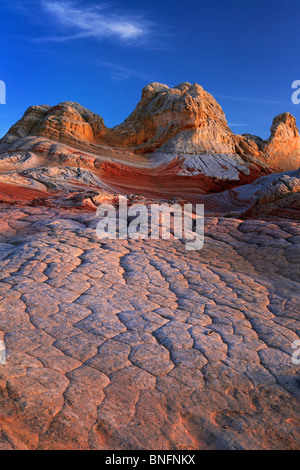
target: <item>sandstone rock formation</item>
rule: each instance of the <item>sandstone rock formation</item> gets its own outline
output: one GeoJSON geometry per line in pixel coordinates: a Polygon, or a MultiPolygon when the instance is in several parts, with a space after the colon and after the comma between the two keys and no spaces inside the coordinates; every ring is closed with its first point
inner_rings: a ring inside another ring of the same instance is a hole
{"type": "MultiPolygon", "coordinates": [[[[143,89],[141,100],[131,115],[121,124],[111,129],[106,127],[102,118],[76,103],[64,102],[55,107],[45,106],[34,106],[28,109],[22,119],[13,126],[0,142],[0,172],[7,174],[11,172],[11,181],[17,172],[16,181],[24,176],[23,171],[27,170],[26,178],[35,180],[38,172],[43,174],[36,179],[46,183],[45,168],[49,166],[78,168],[92,172],[100,187],[105,185],[126,193],[143,192],[168,198],[182,192],[187,200],[194,194],[214,193],[252,182],[258,177],[276,172],[297,169],[300,165],[300,140],[294,117],[285,113],[275,118],[271,130],[271,137],[266,141],[251,135],[235,136],[228,126],[222,109],[210,94],[197,84],[184,83],[172,88],[154,82],[143,89]],[[34,177],[28,171],[34,169],[34,177]]],[[[49,180],[48,190],[54,192],[54,187],[49,180]]]]}
{"type": "Polygon", "coordinates": [[[0,341],[6,342],[7,364],[0,364],[0,449],[179,449],[299,449],[299,365],[293,359],[299,335],[300,232],[299,223],[300,197],[300,175],[299,134],[294,118],[286,112],[275,118],[267,141],[251,135],[235,136],[228,126],[223,111],[213,98],[198,85],[185,83],[173,88],[154,83],[144,88],[140,103],[123,124],[108,130],[101,118],[76,103],[64,102],[55,107],[34,105],[0,142],[0,341]],[[98,239],[96,233],[96,208],[101,203],[117,204],[119,194],[128,196],[129,203],[185,202],[204,203],[206,213],[204,247],[198,251],[186,251],[185,240],[146,240],[98,239]]]}
{"type": "Polygon", "coordinates": [[[58,141],[66,143],[82,141],[98,144],[106,144],[113,147],[131,148],[138,152],[151,153],[180,132],[189,130],[197,132],[189,138],[190,144],[190,149],[209,152],[234,153],[234,140],[231,132],[227,125],[224,113],[213,97],[197,84],[193,85],[186,83],[173,88],[154,83],[143,88],[141,100],[131,115],[126,119],[124,123],[111,129],[106,128],[102,118],[92,113],[77,103],[64,102],[52,108],[48,106],[34,106],[29,108],[21,120],[11,128],[3,143],[10,144],[23,137],[31,135],[42,136],[58,141]]]}
{"type": "Polygon", "coordinates": [[[197,84],[184,83],[172,88],[157,83],[153,83],[143,88],[141,100],[131,115],[121,124],[111,129],[106,127],[102,118],[76,103],[64,102],[56,106],[33,106],[28,109],[21,120],[13,126],[1,142],[1,147],[7,148],[20,139],[29,136],[43,136],[59,142],[78,144],[83,141],[84,145],[93,144],[104,144],[110,147],[119,147],[149,154],[166,144],[161,150],[170,153],[194,155],[203,153],[220,154],[240,154],[245,157],[257,157],[263,160],[267,155],[273,158],[274,168],[285,170],[294,169],[299,166],[300,138],[295,118],[287,112],[276,117],[271,128],[271,137],[266,141],[251,135],[235,136],[227,125],[223,110],[213,97],[197,84]],[[282,168],[281,157],[291,155],[293,159],[288,168],[282,168]]]}
{"type": "Polygon", "coordinates": [[[205,204],[205,214],[219,216],[249,218],[267,218],[275,217],[300,220],[300,167],[298,170],[270,175],[256,179],[253,183],[218,193],[207,195],[195,195],[194,202],[205,204]]]}
{"type": "Polygon", "coordinates": [[[282,113],[273,120],[273,124],[271,128],[271,136],[268,141],[265,142],[264,150],[269,158],[270,163],[275,167],[280,168],[283,170],[290,170],[299,167],[300,149],[300,142],[299,131],[296,124],[296,119],[289,113],[282,113]]]}

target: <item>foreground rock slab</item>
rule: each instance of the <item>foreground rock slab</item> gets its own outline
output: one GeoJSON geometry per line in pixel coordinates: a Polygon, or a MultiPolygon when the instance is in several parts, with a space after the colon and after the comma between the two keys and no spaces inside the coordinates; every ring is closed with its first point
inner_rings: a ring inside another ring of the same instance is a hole
{"type": "Polygon", "coordinates": [[[299,339],[299,273],[300,224],[288,220],[250,221],[221,218],[207,218],[205,244],[201,251],[188,252],[180,241],[98,240],[95,232],[96,220],[93,213],[40,207],[1,205],[0,263],[1,269],[0,299],[0,339],[4,339],[7,350],[7,363],[0,366],[0,449],[295,449],[299,447],[299,366],[292,362],[293,342],[299,339]]]}

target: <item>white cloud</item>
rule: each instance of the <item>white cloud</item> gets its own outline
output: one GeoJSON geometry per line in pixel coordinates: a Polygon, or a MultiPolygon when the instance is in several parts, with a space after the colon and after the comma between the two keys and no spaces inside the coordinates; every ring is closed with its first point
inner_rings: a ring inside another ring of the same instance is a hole
{"type": "Polygon", "coordinates": [[[214,97],[221,99],[236,101],[247,102],[263,104],[273,104],[271,105],[278,104],[285,104],[288,102],[283,101],[269,100],[258,98],[239,97],[235,96],[231,96],[216,94],[214,94],[214,97]]]}
{"type": "Polygon", "coordinates": [[[233,123],[229,122],[228,125],[230,127],[245,127],[249,125],[246,123],[233,123]]]}
{"type": "Polygon", "coordinates": [[[39,40],[50,41],[65,41],[73,39],[91,38],[98,39],[108,38],[126,41],[140,40],[146,37],[149,33],[150,27],[148,22],[142,18],[126,13],[119,13],[112,9],[109,5],[104,3],[96,6],[88,6],[70,1],[43,0],[41,3],[44,10],[56,24],[57,28],[61,28],[64,32],[60,35],[56,30],[55,35],[39,38],[39,40]]]}
{"type": "Polygon", "coordinates": [[[125,80],[133,77],[145,81],[150,82],[154,81],[154,76],[135,70],[116,64],[110,62],[96,61],[99,65],[109,69],[112,71],[111,78],[117,81],[125,80]]]}

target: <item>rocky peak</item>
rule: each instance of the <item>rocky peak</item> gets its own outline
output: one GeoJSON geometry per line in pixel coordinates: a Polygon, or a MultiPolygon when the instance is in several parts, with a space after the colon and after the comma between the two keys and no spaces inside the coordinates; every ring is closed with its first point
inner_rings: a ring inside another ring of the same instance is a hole
{"type": "Polygon", "coordinates": [[[295,137],[299,137],[299,132],[298,128],[296,124],[296,120],[294,116],[287,112],[280,114],[274,118],[271,128],[271,135],[270,139],[278,139],[282,140],[289,139],[295,137]]]}
{"type": "Polygon", "coordinates": [[[286,112],[278,115],[274,119],[271,128],[271,136],[265,143],[264,149],[266,161],[274,167],[284,171],[296,169],[300,166],[300,140],[299,131],[297,126],[295,117],[286,112]]]}
{"type": "Polygon", "coordinates": [[[14,143],[18,138],[22,138],[33,135],[46,137],[64,142],[74,141],[79,140],[94,141],[94,134],[101,135],[105,128],[103,119],[79,104],[74,102],[64,101],[53,107],[45,105],[39,106],[33,106],[29,107],[21,119],[10,129],[8,134],[1,140],[1,144],[14,143]]]}
{"type": "Polygon", "coordinates": [[[209,93],[196,83],[192,85],[186,82],[171,88],[163,84],[153,83],[148,85],[143,89],[141,100],[128,118],[120,125],[110,130],[105,137],[108,144],[113,142],[117,145],[135,147],[137,152],[150,153],[183,131],[196,131],[200,129],[208,134],[221,135],[223,141],[230,140],[231,132],[229,128],[222,108],[209,93]]]}
{"type": "Polygon", "coordinates": [[[65,101],[53,107],[45,105],[39,106],[31,106],[25,113],[22,119],[15,124],[1,141],[0,150],[22,148],[31,149],[30,144],[25,144],[19,141],[27,138],[42,137],[57,142],[70,145],[80,150],[85,149],[97,154],[97,149],[107,148],[140,154],[155,154],[154,158],[163,157],[177,159],[184,155],[200,156],[205,153],[210,154],[238,155],[246,162],[258,162],[260,166],[269,167],[271,171],[284,171],[298,168],[300,164],[300,138],[295,118],[289,113],[280,114],[273,121],[270,138],[265,141],[249,134],[235,136],[228,126],[223,110],[216,100],[197,83],[184,82],[173,87],[157,83],[151,83],[143,88],[141,98],[135,109],[123,123],[112,128],[107,128],[101,117],[75,102],[65,101]]]}
{"type": "Polygon", "coordinates": [[[142,93],[141,100],[144,102],[149,101],[158,94],[166,91],[170,88],[166,85],[160,84],[155,82],[150,84],[149,84],[143,88],[142,93]]]}

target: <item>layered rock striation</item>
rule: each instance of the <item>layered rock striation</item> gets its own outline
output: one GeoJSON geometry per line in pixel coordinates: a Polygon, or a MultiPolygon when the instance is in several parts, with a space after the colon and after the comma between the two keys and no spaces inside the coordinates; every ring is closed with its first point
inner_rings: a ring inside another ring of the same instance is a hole
{"type": "MultiPolygon", "coordinates": [[[[0,141],[0,172],[10,176],[10,181],[15,180],[17,186],[24,178],[34,181],[40,180],[36,173],[45,174],[45,168],[56,167],[59,173],[62,166],[73,170],[78,168],[93,174],[92,179],[98,180],[100,189],[104,186],[128,194],[133,192],[162,197],[167,199],[181,194],[184,199],[190,200],[194,194],[207,194],[219,192],[252,182],[259,177],[278,172],[297,169],[300,165],[300,138],[295,118],[288,113],[281,114],[274,119],[270,138],[264,141],[258,137],[247,134],[240,136],[234,134],[228,126],[223,110],[213,97],[197,84],[184,83],[172,88],[157,83],[153,83],[143,88],[141,100],[130,116],[121,124],[113,128],[107,128],[102,118],[76,103],[64,102],[56,106],[31,106],[21,118],[0,141]]],[[[55,189],[52,183],[43,177],[43,189],[52,193],[55,189]]],[[[65,177],[65,189],[69,188],[73,179],[65,177]]],[[[78,177],[74,189],[78,189],[78,177]]]]}

